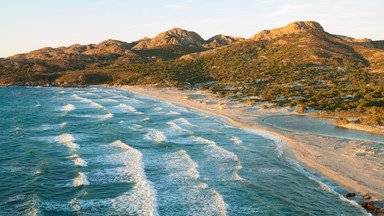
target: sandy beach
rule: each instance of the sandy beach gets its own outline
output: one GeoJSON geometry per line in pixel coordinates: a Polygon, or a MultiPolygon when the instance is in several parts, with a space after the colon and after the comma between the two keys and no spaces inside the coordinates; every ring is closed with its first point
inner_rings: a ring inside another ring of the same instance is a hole
{"type": "Polygon", "coordinates": [[[181,91],[174,88],[161,88],[137,86],[123,86],[122,88],[137,94],[148,96],[180,105],[228,120],[234,126],[246,129],[254,129],[278,136],[286,142],[286,146],[283,149],[284,155],[288,158],[292,158],[299,162],[300,166],[311,172],[325,177],[341,186],[344,191],[349,192],[354,192],[360,196],[368,194],[371,198],[371,201],[380,201],[384,200],[384,153],[378,146],[372,145],[362,145],[362,141],[346,141],[341,139],[325,137],[301,132],[289,132],[272,127],[265,123],[263,119],[270,116],[293,114],[293,108],[276,108],[262,109],[262,104],[257,104],[251,105],[244,103],[240,103],[221,98],[206,91],[194,90],[189,90],[181,91]]]}

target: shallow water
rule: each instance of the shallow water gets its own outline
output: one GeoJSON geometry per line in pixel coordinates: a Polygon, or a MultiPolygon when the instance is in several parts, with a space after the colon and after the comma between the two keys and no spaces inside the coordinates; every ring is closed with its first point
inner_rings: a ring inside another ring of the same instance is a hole
{"type": "Polygon", "coordinates": [[[306,132],[317,135],[325,136],[334,137],[352,140],[359,140],[375,142],[379,143],[384,144],[384,136],[357,130],[348,129],[336,126],[326,121],[318,119],[311,118],[310,116],[294,115],[283,115],[279,116],[274,116],[265,118],[264,121],[268,124],[272,125],[277,128],[287,130],[306,132]]]}
{"type": "Polygon", "coordinates": [[[320,179],[283,158],[277,147],[282,144],[276,137],[233,127],[226,122],[192,110],[118,89],[100,88],[73,89],[8,87],[0,89],[0,128],[0,215],[185,215],[363,215],[361,208],[350,202],[345,201],[336,191],[340,192],[336,186],[329,187],[314,179],[320,179]]]}

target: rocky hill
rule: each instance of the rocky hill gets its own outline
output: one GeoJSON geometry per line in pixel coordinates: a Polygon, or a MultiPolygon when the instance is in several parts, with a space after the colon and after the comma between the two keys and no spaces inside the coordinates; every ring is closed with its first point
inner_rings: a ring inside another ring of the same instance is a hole
{"type": "Polygon", "coordinates": [[[226,36],[222,34],[219,34],[207,40],[202,46],[206,48],[216,48],[228,45],[237,42],[245,40],[243,39],[245,38],[238,37],[226,36]]]}
{"type": "Polygon", "coordinates": [[[167,45],[194,46],[197,47],[203,46],[202,45],[205,41],[201,36],[194,32],[190,31],[183,30],[179,28],[175,28],[168,31],[161,33],[155,37],[151,39],[145,39],[140,41],[137,45],[132,48],[133,50],[137,50],[148,49],[162,46],[167,45]]]}
{"type": "Polygon", "coordinates": [[[292,34],[296,34],[310,30],[312,30],[322,32],[324,31],[323,27],[318,23],[313,21],[297,21],[299,22],[295,22],[291,23],[284,27],[270,30],[264,30],[258,33],[249,39],[254,40],[269,40],[280,37],[286,35],[292,34]]]}

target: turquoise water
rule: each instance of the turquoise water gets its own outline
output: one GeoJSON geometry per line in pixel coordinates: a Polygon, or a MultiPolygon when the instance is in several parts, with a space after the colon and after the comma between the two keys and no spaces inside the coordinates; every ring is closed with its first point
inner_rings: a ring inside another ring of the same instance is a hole
{"type": "Polygon", "coordinates": [[[233,127],[224,121],[186,108],[135,94],[120,89],[104,88],[73,89],[8,87],[0,89],[0,153],[0,215],[360,215],[364,214],[360,207],[346,200],[335,191],[342,192],[335,186],[329,187],[315,179],[321,179],[282,158],[277,146],[282,144],[278,138],[254,131],[248,131],[233,127]]]}
{"type": "Polygon", "coordinates": [[[348,129],[336,126],[328,122],[318,119],[314,119],[310,116],[294,115],[282,115],[280,116],[274,116],[265,118],[264,122],[273,126],[280,129],[286,130],[306,132],[317,135],[332,137],[347,139],[352,140],[358,140],[374,142],[381,144],[384,144],[384,136],[382,135],[374,134],[362,131],[348,129]]]}

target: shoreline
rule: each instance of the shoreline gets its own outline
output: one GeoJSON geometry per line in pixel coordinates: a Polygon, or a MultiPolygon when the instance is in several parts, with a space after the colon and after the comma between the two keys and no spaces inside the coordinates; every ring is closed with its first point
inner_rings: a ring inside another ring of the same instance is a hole
{"type": "MultiPolygon", "coordinates": [[[[336,183],[346,192],[354,192],[360,195],[359,198],[363,200],[362,195],[368,194],[372,198],[368,201],[380,201],[384,200],[384,174],[380,175],[380,170],[377,170],[373,161],[370,164],[368,159],[356,157],[355,154],[356,150],[347,143],[344,143],[339,146],[335,146],[333,142],[326,138],[320,136],[303,133],[294,133],[281,130],[271,127],[262,121],[266,117],[280,114],[293,114],[288,108],[264,110],[255,110],[250,106],[220,98],[213,94],[206,91],[194,90],[186,90],[182,91],[175,88],[160,88],[144,86],[123,86],[119,88],[138,94],[162,100],[193,109],[204,113],[222,118],[226,120],[234,126],[239,128],[257,130],[280,137],[285,142],[287,147],[282,149],[284,156],[289,158],[293,157],[305,170],[327,178],[329,180],[336,183]],[[368,165],[372,170],[366,169],[368,165]]],[[[383,165],[381,173],[384,173],[384,158],[378,163],[383,165]]]]}
{"type": "Polygon", "coordinates": [[[347,124],[338,124],[335,122],[335,118],[334,118],[327,116],[313,116],[310,118],[318,119],[329,122],[330,123],[336,126],[346,128],[346,129],[350,129],[362,131],[374,134],[383,135],[384,135],[384,129],[380,129],[376,127],[368,125],[363,125],[358,123],[350,122],[347,124]]]}

